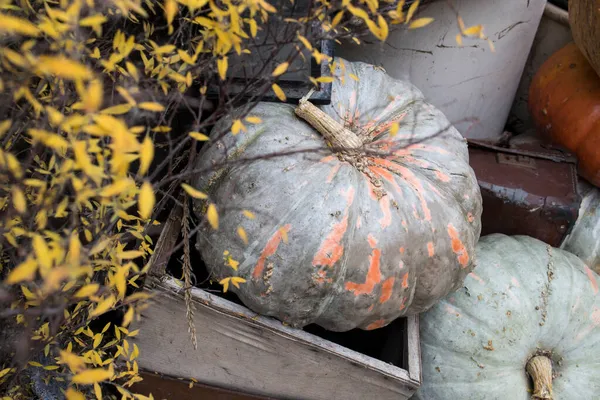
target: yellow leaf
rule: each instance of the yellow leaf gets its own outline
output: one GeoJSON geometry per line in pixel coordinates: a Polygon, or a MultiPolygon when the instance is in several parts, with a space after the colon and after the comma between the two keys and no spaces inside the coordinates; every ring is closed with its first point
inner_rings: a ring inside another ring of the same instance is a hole
{"type": "Polygon", "coordinates": [[[5,376],[10,372],[13,370],[10,368],[6,368],[0,371],[0,378],[4,377],[5,376]]]}
{"type": "Polygon", "coordinates": [[[456,41],[459,46],[462,46],[463,43],[462,36],[459,32],[456,36],[456,41]]]}
{"type": "Polygon", "coordinates": [[[22,214],[26,211],[26,201],[25,196],[23,192],[19,187],[15,186],[13,186],[12,191],[12,199],[13,205],[16,211],[22,214]]]}
{"type": "Polygon", "coordinates": [[[110,197],[118,195],[122,193],[134,185],[133,181],[127,178],[123,178],[104,188],[99,194],[103,197],[110,197]]]}
{"type": "Polygon", "coordinates": [[[127,102],[133,106],[137,105],[136,104],[136,101],[126,89],[120,86],[119,85],[116,89],[119,93],[127,102]]]}
{"type": "Polygon", "coordinates": [[[100,368],[86,370],[77,374],[72,378],[72,382],[78,384],[91,384],[101,382],[111,378],[114,373],[111,367],[107,370],[100,368]]]}
{"type": "Polygon", "coordinates": [[[239,226],[238,225],[237,231],[238,235],[246,245],[248,244],[248,240],[247,235],[243,227],[239,226]]]}
{"type": "Polygon", "coordinates": [[[143,251],[135,250],[132,250],[128,251],[124,251],[117,253],[118,258],[122,260],[134,259],[143,256],[145,253],[143,251]]]}
{"type": "Polygon", "coordinates": [[[412,21],[409,26],[408,28],[411,29],[416,29],[424,27],[428,25],[432,22],[434,21],[434,19],[429,17],[425,17],[427,18],[420,18],[412,21]]]}
{"type": "MultiPolygon", "coordinates": [[[[131,353],[129,360],[132,361],[138,357],[139,355],[139,349],[137,345],[137,344],[134,343],[132,352],[131,353]]],[[[131,336],[130,334],[129,336],[131,336]]]]}
{"type": "Polygon", "coordinates": [[[69,144],[67,140],[60,136],[44,130],[40,129],[30,129],[26,132],[36,141],[41,141],[44,145],[53,149],[63,152],[68,148],[69,144]]]}
{"type": "Polygon", "coordinates": [[[63,56],[40,56],[36,65],[37,72],[46,75],[53,75],[63,79],[76,80],[80,79],[85,80],[92,78],[92,71],[86,66],[76,61],[63,56]]]}
{"type": "Polygon", "coordinates": [[[124,114],[130,111],[132,107],[132,105],[128,103],[124,104],[112,106],[104,109],[100,111],[102,115],[103,114],[116,115],[124,114]]]}
{"type": "Polygon", "coordinates": [[[286,100],[286,96],[280,86],[274,83],[272,85],[272,89],[279,100],[284,101],[286,100]]]}
{"type": "Polygon", "coordinates": [[[165,14],[166,19],[168,24],[171,25],[174,19],[174,18],[178,11],[178,6],[176,1],[174,0],[165,0],[164,8],[165,14]]]}
{"type": "Polygon", "coordinates": [[[332,27],[335,28],[340,22],[343,17],[344,13],[343,9],[342,11],[339,11],[333,19],[331,23],[332,27]]]}
{"type": "Polygon", "coordinates": [[[103,92],[103,88],[102,84],[100,80],[93,79],[88,86],[86,97],[83,99],[84,107],[87,112],[96,112],[102,104],[103,92]]]}
{"type": "Polygon", "coordinates": [[[273,77],[277,77],[281,75],[286,72],[289,66],[289,62],[284,62],[280,64],[274,69],[274,70],[272,74],[273,77]]]}
{"type": "Polygon", "coordinates": [[[239,277],[231,277],[230,282],[237,288],[239,288],[239,283],[243,283],[246,282],[246,279],[239,277]]]}
{"type": "Polygon", "coordinates": [[[20,164],[17,158],[11,153],[5,153],[6,159],[7,164],[9,169],[16,178],[22,178],[23,174],[23,172],[20,164]]]}
{"type": "Polygon", "coordinates": [[[133,307],[129,307],[128,311],[125,314],[123,318],[122,326],[126,327],[132,322],[134,315],[134,309],[133,307]]]}
{"type": "Polygon", "coordinates": [[[45,268],[50,268],[52,265],[52,258],[45,240],[39,235],[35,235],[33,238],[33,249],[40,266],[40,267],[45,268]]]}
{"type": "Polygon", "coordinates": [[[159,112],[164,111],[165,107],[161,104],[154,102],[143,102],[139,104],[139,108],[150,111],[159,112]]]}
{"type": "Polygon", "coordinates": [[[190,136],[196,140],[201,141],[208,141],[209,139],[210,138],[206,135],[198,132],[190,132],[189,135],[190,136]]]}
{"type": "Polygon", "coordinates": [[[102,391],[100,386],[98,383],[94,383],[94,392],[97,399],[98,400],[102,400],[102,391]]]}
{"type": "Polygon", "coordinates": [[[12,124],[12,120],[8,119],[1,122],[0,123],[0,137],[2,137],[10,128],[12,124]]]}
{"type": "Polygon", "coordinates": [[[71,387],[66,390],[65,395],[66,400],[85,400],[85,396],[80,392],[71,387]]]}
{"type": "Polygon", "coordinates": [[[187,193],[192,197],[198,199],[207,199],[208,197],[206,194],[198,190],[187,184],[183,183],[182,182],[181,186],[185,191],[187,193]]]}
{"type": "Polygon", "coordinates": [[[30,257],[13,269],[9,274],[5,281],[6,284],[13,284],[25,281],[31,281],[34,277],[38,266],[37,261],[32,257],[30,257]]]}
{"type": "Polygon", "coordinates": [[[462,32],[465,36],[481,36],[483,31],[483,26],[481,25],[475,25],[477,26],[473,26],[466,29],[462,32]]]}
{"type": "Polygon", "coordinates": [[[389,28],[387,23],[384,18],[380,15],[378,15],[378,21],[379,29],[381,40],[385,40],[388,36],[389,32],[389,28]]]}
{"type": "Polygon", "coordinates": [[[390,136],[392,137],[396,136],[399,129],[399,124],[398,122],[394,122],[390,128],[389,131],[390,136]]]}
{"type": "Polygon", "coordinates": [[[241,121],[242,120],[236,119],[233,124],[232,127],[232,131],[233,135],[237,135],[240,131],[240,130],[247,131],[247,130],[241,121]]]}
{"type": "Polygon", "coordinates": [[[28,21],[20,18],[4,14],[0,14],[0,33],[19,34],[24,36],[37,37],[40,33],[39,29],[35,25],[28,21]]]}
{"type": "Polygon", "coordinates": [[[77,291],[74,295],[74,297],[79,298],[87,298],[95,294],[98,290],[100,286],[96,283],[92,283],[84,286],[77,291]]]}
{"type": "Polygon", "coordinates": [[[332,83],[334,80],[334,78],[330,76],[324,76],[317,78],[316,81],[322,83],[332,83]]]}
{"type": "Polygon", "coordinates": [[[90,311],[89,317],[92,318],[100,315],[103,314],[113,307],[116,301],[115,296],[111,295],[99,302],[96,307],[91,313],[90,311]]]}
{"type": "Polygon", "coordinates": [[[218,282],[223,286],[223,292],[226,293],[228,289],[230,280],[231,278],[229,277],[227,278],[225,278],[218,282]]]}
{"type": "Polygon", "coordinates": [[[100,344],[102,340],[103,336],[102,334],[96,334],[94,337],[93,343],[92,344],[94,349],[98,347],[100,344]]]}
{"type": "Polygon", "coordinates": [[[352,79],[357,82],[359,81],[359,79],[357,75],[351,73],[350,72],[349,77],[352,79]]]}
{"type": "Polygon", "coordinates": [[[405,24],[408,24],[411,20],[417,10],[418,6],[419,6],[420,0],[416,0],[415,2],[411,4],[407,13],[407,18],[406,16],[405,24]]]}
{"type": "Polygon", "coordinates": [[[313,50],[313,48],[310,42],[303,36],[299,34],[298,33],[298,38],[302,43],[308,50],[313,50]]]}
{"type": "Polygon", "coordinates": [[[126,67],[128,72],[133,78],[136,82],[139,80],[139,74],[136,67],[130,62],[128,60],[126,63],[126,67]]]}
{"type": "Polygon", "coordinates": [[[217,61],[217,67],[219,75],[221,79],[221,80],[225,80],[228,67],[228,57],[224,56],[226,57],[219,58],[217,61]]]}
{"type": "Polygon", "coordinates": [[[253,124],[257,124],[262,123],[262,119],[260,117],[254,116],[249,116],[245,118],[246,121],[253,124]]]}
{"type": "Polygon", "coordinates": [[[249,219],[255,219],[255,216],[251,211],[247,210],[243,210],[243,212],[244,216],[245,216],[249,219]]]}
{"type": "Polygon", "coordinates": [[[142,185],[140,190],[138,202],[139,212],[141,218],[146,219],[150,217],[155,203],[155,197],[152,186],[147,180],[142,185]]]}
{"type": "Polygon", "coordinates": [[[140,148],[140,165],[139,169],[138,174],[143,175],[147,172],[150,166],[154,156],[154,146],[152,141],[150,137],[146,136],[143,141],[140,148]]]}
{"type": "Polygon", "coordinates": [[[207,212],[207,218],[209,222],[213,229],[218,229],[219,223],[219,219],[217,210],[215,204],[211,203],[208,207],[207,212]]]}

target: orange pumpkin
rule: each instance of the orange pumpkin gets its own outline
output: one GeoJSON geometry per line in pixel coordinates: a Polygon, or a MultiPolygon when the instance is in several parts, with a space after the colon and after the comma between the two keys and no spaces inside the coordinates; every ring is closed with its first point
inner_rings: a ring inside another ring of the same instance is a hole
{"type": "Polygon", "coordinates": [[[600,79],[583,54],[574,43],[570,43],[556,52],[541,66],[534,77],[530,86],[528,104],[530,113],[539,133],[554,143],[562,146],[577,155],[579,163],[579,174],[594,185],[600,186],[600,79]]]}

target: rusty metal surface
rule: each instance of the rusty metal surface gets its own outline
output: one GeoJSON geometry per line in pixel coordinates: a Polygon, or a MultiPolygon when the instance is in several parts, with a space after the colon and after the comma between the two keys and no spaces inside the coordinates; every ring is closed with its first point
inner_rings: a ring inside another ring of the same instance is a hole
{"type": "Polygon", "coordinates": [[[553,246],[558,247],[572,228],[578,216],[581,199],[577,189],[576,160],[569,154],[557,149],[550,148],[535,140],[522,140],[513,145],[512,141],[509,149],[478,141],[469,141],[470,166],[474,169],[483,196],[482,235],[501,233],[509,235],[527,235],[541,240],[553,246]]]}
{"type": "Polygon", "coordinates": [[[205,385],[198,383],[193,383],[192,387],[189,386],[190,380],[182,380],[160,375],[145,371],[141,371],[140,375],[144,380],[131,386],[133,391],[140,394],[147,395],[152,394],[153,398],[159,400],[200,400],[272,400],[272,398],[256,396],[226,389],[205,385]]]}

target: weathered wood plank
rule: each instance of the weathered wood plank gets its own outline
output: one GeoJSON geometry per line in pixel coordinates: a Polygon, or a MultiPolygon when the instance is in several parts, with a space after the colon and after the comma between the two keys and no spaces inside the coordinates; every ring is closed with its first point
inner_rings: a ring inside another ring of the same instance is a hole
{"type": "Polygon", "coordinates": [[[409,356],[409,372],[405,370],[340,346],[303,331],[284,326],[277,320],[260,316],[241,306],[196,288],[192,289],[196,311],[194,316],[199,349],[194,350],[188,334],[182,288],[171,277],[164,277],[162,281],[145,287],[154,297],[153,304],[143,312],[142,318],[133,329],[141,329],[135,341],[140,348],[139,365],[141,369],[184,378],[194,378],[205,384],[229,388],[245,392],[285,399],[363,399],[367,397],[377,399],[408,399],[420,384],[418,329],[417,317],[408,318],[409,356]]]}

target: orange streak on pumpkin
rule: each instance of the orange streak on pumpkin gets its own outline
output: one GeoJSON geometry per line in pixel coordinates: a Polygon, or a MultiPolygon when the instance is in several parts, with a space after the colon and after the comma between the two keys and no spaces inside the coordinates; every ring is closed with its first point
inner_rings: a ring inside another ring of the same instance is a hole
{"type": "Polygon", "coordinates": [[[460,239],[457,231],[452,224],[448,224],[448,228],[447,230],[450,237],[452,241],[452,248],[453,252],[457,255],[457,258],[462,267],[465,268],[468,264],[469,260],[469,256],[465,247],[463,243],[460,239]]]}
{"type": "Polygon", "coordinates": [[[427,184],[430,190],[437,194],[438,196],[442,197],[442,196],[439,190],[429,182],[427,182],[427,184]]]}
{"type": "Polygon", "coordinates": [[[386,323],[387,322],[383,319],[381,319],[369,324],[366,328],[366,330],[372,330],[377,329],[385,325],[386,323]]]}
{"type": "Polygon", "coordinates": [[[341,167],[341,163],[337,163],[331,169],[326,181],[327,183],[331,183],[334,178],[341,167]]]}
{"type": "Polygon", "coordinates": [[[484,285],[485,285],[485,281],[483,279],[473,272],[469,273],[469,276],[476,280],[480,283],[484,285]]]}
{"type": "Polygon", "coordinates": [[[377,243],[374,237],[370,233],[368,239],[373,250],[370,258],[370,263],[367,275],[364,283],[361,284],[352,282],[347,282],[345,286],[346,290],[354,292],[355,296],[372,293],[376,284],[380,282],[382,278],[380,268],[380,264],[381,250],[376,248],[375,247],[377,243]]]}
{"type": "Polygon", "coordinates": [[[381,294],[379,302],[382,304],[386,302],[391,298],[395,279],[394,277],[389,277],[391,278],[386,279],[382,284],[381,294]]]}
{"type": "Polygon", "coordinates": [[[382,218],[379,221],[381,228],[383,229],[391,225],[392,219],[392,217],[390,207],[390,200],[389,196],[383,196],[379,203],[382,210],[383,214],[382,218]]]}
{"type": "Polygon", "coordinates": [[[374,329],[376,329],[380,328],[385,325],[385,320],[383,319],[378,319],[378,320],[368,325],[367,326],[366,330],[371,331],[374,329]]]}
{"type": "Polygon", "coordinates": [[[317,272],[317,276],[313,279],[315,283],[321,284],[326,283],[332,283],[332,278],[327,278],[326,276],[326,272],[323,270],[321,270],[317,272]]]}
{"type": "Polygon", "coordinates": [[[252,277],[256,279],[260,278],[264,270],[264,265],[267,258],[271,256],[276,252],[284,234],[288,235],[286,234],[291,230],[291,225],[287,224],[276,231],[272,236],[267,242],[265,246],[253,271],[252,277]]]}
{"type": "Polygon", "coordinates": [[[449,182],[451,179],[448,175],[440,171],[435,171],[435,174],[438,179],[443,182],[449,182]]]}
{"type": "Polygon", "coordinates": [[[474,219],[474,215],[470,212],[467,215],[468,221],[471,223],[473,223],[474,219]]]}
{"type": "Polygon", "coordinates": [[[585,270],[592,287],[592,289],[595,295],[598,294],[599,290],[599,288],[598,283],[594,274],[592,270],[586,265],[585,268],[585,270]]]}
{"type": "Polygon", "coordinates": [[[318,161],[321,163],[328,163],[336,158],[334,155],[330,155],[325,157],[318,161]]]}
{"type": "Polygon", "coordinates": [[[379,167],[374,166],[370,166],[369,169],[374,173],[380,176],[392,186],[396,191],[396,192],[402,196],[402,189],[398,184],[393,173],[387,169],[379,167]]]}
{"type": "Polygon", "coordinates": [[[427,243],[427,245],[429,257],[433,257],[435,255],[435,251],[433,241],[432,243],[431,241],[427,243]]]}
{"type": "Polygon", "coordinates": [[[410,273],[406,272],[403,277],[402,280],[402,288],[406,289],[407,287],[408,289],[408,282],[409,274],[410,273]]]}
{"type": "Polygon", "coordinates": [[[359,217],[358,215],[357,219],[356,224],[357,229],[361,227],[362,220],[360,215],[359,217]]]}
{"type": "Polygon", "coordinates": [[[426,200],[423,194],[425,191],[423,186],[416,176],[412,171],[407,168],[394,163],[388,160],[382,159],[374,159],[374,162],[400,174],[405,181],[413,188],[416,194],[420,201],[422,210],[427,221],[431,221],[432,216],[426,200]]]}
{"type": "Polygon", "coordinates": [[[323,265],[331,267],[340,259],[343,254],[344,248],[342,241],[343,237],[346,232],[348,225],[349,208],[353,202],[355,191],[351,186],[346,194],[347,204],[344,217],[340,222],[336,223],[329,234],[322,243],[312,262],[313,266],[323,265]]]}
{"type": "Polygon", "coordinates": [[[403,297],[402,300],[401,304],[399,308],[399,310],[403,310],[406,306],[405,304],[407,299],[407,297],[403,297]]]}

